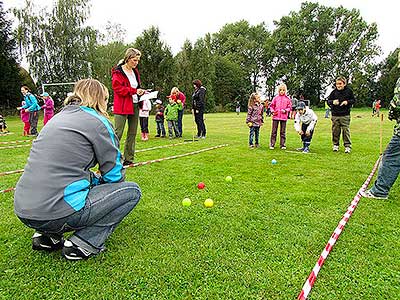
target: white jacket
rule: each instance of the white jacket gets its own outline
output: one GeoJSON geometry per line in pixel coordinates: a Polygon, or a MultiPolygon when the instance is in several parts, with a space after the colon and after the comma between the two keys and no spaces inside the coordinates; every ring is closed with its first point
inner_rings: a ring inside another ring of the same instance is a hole
{"type": "Polygon", "coordinates": [[[139,117],[149,117],[149,116],[151,109],[151,101],[149,100],[143,100],[143,105],[141,109],[139,109],[139,117]]]}
{"type": "Polygon", "coordinates": [[[313,130],[318,118],[317,117],[317,116],[312,109],[308,108],[306,108],[304,114],[300,115],[300,114],[298,111],[296,114],[294,124],[295,129],[297,132],[301,131],[301,124],[305,124],[308,125],[306,131],[308,131],[309,132],[313,130]]]}

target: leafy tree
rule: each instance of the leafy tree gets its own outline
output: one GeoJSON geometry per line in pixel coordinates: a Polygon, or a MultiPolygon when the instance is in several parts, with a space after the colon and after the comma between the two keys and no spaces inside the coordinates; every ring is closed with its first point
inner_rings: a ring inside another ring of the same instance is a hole
{"type": "Polygon", "coordinates": [[[4,108],[17,107],[20,103],[20,87],[22,84],[22,80],[19,74],[19,68],[16,61],[16,42],[12,34],[12,22],[8,19],[5,11],[3,7],[3,2],[0,0],[0,92],[0,107],[4,108]]]}
{"type": "Polygon", "coordinates": [[[390,101],[393,97],[394,88],[397,80],[400,76],[400,70],[398,67],[398,55],[400,48],[397,49],[388,55],[388,56],[378,67],[381,73],[381,75],[377,83],[378,87],[377,88],[377,93],[376,97],[382,100],[384,105],[388,105],[390,101]]]}
{"type": "Polygon", "coordinates": [[[192,62],[193,52],[193,46],[189,40],[186,40],[180,52],[174,57],[175,67],[174,85],[178,87],[187,97],[186,103],[186,107],[191,108],[191,96],[193,92],[193,87],[192,82],[195,77],[193,73],[193,66],[192,62]]]}
{"type": "Polygon", "coordinates": [[[314,104],[318,103],[325,88],[330,85],[338,75],[344,75],[348,77],[350,82],[357,77],[360,81],[367,81],[367,78],[360,78],[371,76],[371,72],[374,58],[379,52],[379,47],[375,44],[377,37],[377,28],[375,23],[367,24],[362,18],[358,9],[348,10],[342,7],[335,8],[322,6],[317,3],[304,2],[299,12],[291,12],[289,16],[282,17],[280,21],[275,23],[277,27],[273,34],[276,41],[277,53],[280,61],[277,67],[278,78],[286,82],[292,91],[302,91],[314,104]]]}
{"type": "Polygon", "coordinates": [[[237,63],[246,73],[248,82],[251,84],[253,92],[259,87],[259,81],[262,76],[264,54],[265,48],[265,44],[270,35],[264,23],[254,26],[249,25],[248,21],[243,20],[238,22],[230,24],[226,24],[218,33],[213,34],[212,47],[214,53],[227,58],[232,62],[237,63]]]}
{"type": "Polygon", "coordinates": [[[21,52],[25,54],[30,65],[30,70],[39,83],[75,81],[79,79],[91,76],[91,67],[90,63],[93,58],[94,48],[96,41],[96,31],[89,27],[84,27],[84,24],[88,18],[90,10],[89,0],[57,0],[54,7],[50,13],[44,10],[37,12],[31,0],[26,0],[26,6],[21,9],[14,9],[14,13],[19,21],[19,25],[17,31],[17,37],[21,52]]]}
{"type": "Polygon", "coordinates": [[[169,46],[166,45],[160,38],[160,32],[158,27],[151,26],[149,29],[143,31],[143,32],[135,41],[134,46],[142,52],[141,60],[139,66],[141,77],[143,87],[160,91],[162,97],[169,95],[170,90],[172,87],[171,85],[174,72],[174,62],[172,53],[169,46]]]}

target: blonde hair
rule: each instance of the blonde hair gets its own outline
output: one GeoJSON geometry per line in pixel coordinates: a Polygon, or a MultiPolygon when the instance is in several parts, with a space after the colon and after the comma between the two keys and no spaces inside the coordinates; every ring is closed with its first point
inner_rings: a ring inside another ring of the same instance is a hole
{"type": "Polygon", "coordinates": [[[285,93],[287,93],[287,85],[285,83],[281,83],[278,87],[278,91],[282,88],[286,89],[285,90],[285,93]]]}
{"type": "Polygon", "coordinates": [[[137,49],[133,48],[129,48],[125,51],[125,55],[123,59],[119,61],[119,64],[125,64],[130,58],[139,57],[141,56],[141,52],[137,49]]]}
{"type": "Polygon", "coordinates": [[[257,93],[252,93],[249,98],[248,103],[248,107],[250,107],[254,106],[256,98],[257,98],[257,93]]]}
{"type": "Polygon", "coordinates": [[[171,90],[170,95],[175,94],[173,93],[178,93],[178,95],[180,91],[179,90],[177,87],[173,87],[171,90]]]}
{"type": "Polygon", "coordinates": [[[67,98],[64,102],[65,105],[71,104],[73,102],[78,102],[79,105],[89,107],[94,109],[101,114],[106,117],[108,117],[107,109],[107,105],[109,94],[107,87],[103,84],[97,80],[93,79],[82,79],[75,84],[73,94],[67,97],[67,98]]]}

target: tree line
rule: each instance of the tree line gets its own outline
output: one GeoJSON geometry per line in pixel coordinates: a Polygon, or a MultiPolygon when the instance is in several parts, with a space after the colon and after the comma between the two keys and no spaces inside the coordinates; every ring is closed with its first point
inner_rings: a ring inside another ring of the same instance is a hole
{"type": "MultiPolygon", "coordinates": [[[[177,85],[189,98],[193,90],[192,79],[200,79],[207,88],[207,111],[232,110],[237,100],[246,108],[249,94],[255,90],[270,99],[274,96],[276,87],[281,81],[287,84],[291,95],[302,95],[314,105],[319,105],[338,75],[346,76],[356,96],[358,106],[370,106],[374,99],[382,99],[385,105],[393,96],[393,87],[400,73],[396,66],[398,48],[381,62],[375,63],[382,49],[377,45],[378,31],[376,23],[368,24],[357,9],[348,10],[342,6],[335,8],[309,2],[302,3],[301,8],[274,22],[275,29],[271,32],[264,23],[252,25],[246,20],[226,24],[217,33],[209,33],[194,42],[186,40],[177,54],[173,55],[170,46],[163,41],[158,27],[152,26],[146,29],[131,43],[124,43],[126,32],[119,24],[108,23],[104,33],[85,25],[90,15],[90,0],[57,0],[51,11],[37,11],[32,0],[27,0],[23,8],[6,13],[0,0],[1,63],[0,68],[0,107],[16,107],[20,101],[19,86],[25,83],[38,92],[42,83],[73,82],[86,77],[97,78],[108,87],[111,93],[110,105],[112,104],[111,69],[123,56],[128,46],[141,49],[142,55],[139,67],[143,87],[160,91],[161,98],[165,99],[172,87],[177,85]],[[17,57],[26,56],[34,82],[18,67],[17,57]],[[12,15],[16,26],[13,30],[10,15],[12,15]]],[[[66,93],[61,87],[52,87],[52,94],[63,99],[66,93]]]]}

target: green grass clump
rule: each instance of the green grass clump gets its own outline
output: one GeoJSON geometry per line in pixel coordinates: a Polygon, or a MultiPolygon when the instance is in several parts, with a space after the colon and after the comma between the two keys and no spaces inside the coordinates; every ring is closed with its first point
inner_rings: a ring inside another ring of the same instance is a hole
{"type": "MultiPolygon", "coordinates": [[[[188,144],[136,153],[135,161],[145,161],[180,154],[227,143],[229,146],[199,154],[128,169],[127,180],[138,182],[144,194],[137,207],[120,225],[107,242],[107,251],[85,262],[70,262],[63,259],[59,253],[39,253],[31,250],[32,229],[25,227],[13,213],[13,192],[0,194],[0,299],[295,299],[332,233],[355,195],[370,173],[379,155],[380,120],[371,117],[369,111],[355,109],[352,113],[351,133],[353,144],[352,154],[333,153],[331,147],[331,124],[329,119],[324,119],[322,110],[317,112],[319,118],[309,154],[289,152],[302,145],[294,129],[292,120],[288,121],[287,138],[288,151],[268,149],[272,119],[267,118],[260,131],[261,147],[257,149],[248,149],[248,129],[245,123],[245,114],[206,114],[207,139],[188,144]],[[203,203],[206,198],[212,198],[215,204],[213,208],[204,208],[203,203]],[[192,198],[191,207],[182,207],[181,200],[186,197],[192,198]],[[206,182],[206,190],[196,189],[199,181],[206,182]],[[225,182],[226,175],[234,177],[232,182],[225,182]],[[276,165],[271,164],[272,159],[278,160],[276,165]]],[[[400,206],[398,199],[400,184],[396,182],[387,201],[362,199],[320,272],[309,299],[398,299],[400,292],[400,206]]],[[[23,169],[29,154],[29,146],[12,149],[0,149],[0,172],[23,169]]],[[[7,118],[9,128],[13,134],[0,136],[0,142],[28,139],[21,136],[23,124],[18,118],[7,118]]],[[[151,138],[148,142],[137,141],[137,150],[183,141],[153,138],[156,124],[151,116],[150,123],[151,138]]],[[[0,190],[15,186],[20,174],[0,177],[0,190]]],[[[184,115],[184,139],[192,139],[193,127],[191,115],[184,115]]],[[[392,134],[393,123],[385,121],[383,125],[383,145],[387,144],[392,134]]]]}

